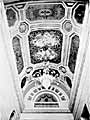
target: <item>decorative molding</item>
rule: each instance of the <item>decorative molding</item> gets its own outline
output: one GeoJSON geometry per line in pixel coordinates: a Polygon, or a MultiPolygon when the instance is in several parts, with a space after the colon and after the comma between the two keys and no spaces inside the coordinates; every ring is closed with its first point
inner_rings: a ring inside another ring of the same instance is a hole
{"type": "Polygon", "coordinates": [[[79,90],[81,91],[81,88],[80,90],[79,87],[81,78],[83,74],[82,74],[84,66],[86,56],[89,40],[89,31],[88,27],[89,23],[89,9],[87,4],[86,7],[85,15],[82,28],[82,32],[80,38],[80,42],[78,54],[77,59],[76,65],[75,72],[73,80],[73,83],[71,91],[70,100],[70,108],[73,112],[73,110],[75,106],[75,102],[78,101],[77,106],[75,109],[74,114],[78,113],[77,112],[77,109],[80,101],[79,100],[81,96],[79,94],[78,100],[75,98],[77,98],[77,94],[79,90]]]}

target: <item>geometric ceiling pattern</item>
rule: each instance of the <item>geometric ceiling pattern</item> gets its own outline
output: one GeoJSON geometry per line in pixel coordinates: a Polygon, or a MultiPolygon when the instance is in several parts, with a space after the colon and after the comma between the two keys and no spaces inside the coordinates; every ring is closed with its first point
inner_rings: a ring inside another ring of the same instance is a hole
{"type": "Polygon", "coordinates": [[[20,2],[21,1],[14,3],[5,3],[5,6],[8,23],[10,32],[12,39],[12,44],[13,52],[15,56],[16,65],[19,77],[20,77],[19,85],[22,91],[25,108],[28,109],[32,108],[33,109],[47,108],[51,109],[54,108],[58,108],[64,110],[68,108],[70,93],[73,81],[73,76],[75,71],[75,67],[77,59],[78,52],[80,40],[80,35],[85,12],[85,2],[69,2],[61,1],[57,2],[53,1],[48,2],[46,1],[34,1],[20,2]]]}

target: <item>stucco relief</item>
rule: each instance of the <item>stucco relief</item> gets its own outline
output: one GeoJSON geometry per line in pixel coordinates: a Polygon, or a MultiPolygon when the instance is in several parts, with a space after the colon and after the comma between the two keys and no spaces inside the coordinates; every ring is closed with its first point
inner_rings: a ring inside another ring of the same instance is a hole
{"type": "Polygon", "coordinates": [[[68,107],[69,99],[69,97],[64,90],[57,86],[58,85],[53,84],[47,89],[42,86],[43,85],[38,85],[36,88],[36,86],[30,89],[29,92],[25,95],[24,100],[26,108],[27,108],[31,107],[29,106],[30,102],[33,106],[32,106],[33,108],[31,109],[38,108],[58,108],[63,109],[68,107]]]}

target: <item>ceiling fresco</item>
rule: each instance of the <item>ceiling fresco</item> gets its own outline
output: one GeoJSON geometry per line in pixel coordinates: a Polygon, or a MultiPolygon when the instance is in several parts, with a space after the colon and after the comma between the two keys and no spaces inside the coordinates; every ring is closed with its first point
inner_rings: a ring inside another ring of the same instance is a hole
{"type": "Polygon", "coordinates": [[[68,65],[70,69],[72,72],[73,73],[74,73],[76,62],[77,55],[79,47],[79,41],[80,43],[79,36],[76,35],[72,37],[71,40],[71,45],[70,52],[69,61],[68,65]]]}
{"type": "Polygon", "coordinates": [[[33,64],[38,63],[45,61],[47,62],[48,61],[55,63],[60,63],[61,59],[62,43],[63,39],[63,35],[60,31],[54,30],[39,30],[37,31],[31,32],[29,36],[29,41],[30,51],[31,61],[33,64]]]}
{"type": "Polygon", "coordinates": [[[23,59],[22,54],[20,42],[20,38],[17,36],[15,36],[12,41],[14,53],[15,53],[16,61],[18,71],[19,75],[24,67],[23,59]]]}
{"type": "Polygon", "coordinates": [[[51,19],[55,20],[59,20],[63,18],[65,14],[65,8],[61,5],[63,4],[49,4],[51,5],[46,4],[44,5],[30,5],[26,10],[26,18],[31,21],[34,20],[44,20],[42,19],[53,20],[51,19]]]}
{"type": "Polygon", "coordinates": [[[53,108],[62,109],[64,112],[68,110],[68,106],[69,102],[71,87],[72,89],[73,80],[73,76],[75,72],[75,68],[77,60],[78,53],[80,41],[80,38],[82,27],[85,11],[85,2],[79,1],[63,1],[59,0],[55,1],[43,1],[37,0],[39,1],[35,1],[31,0],[33,1],[23,1],[13,2],[15,1],[9,2],[5,1],[5,6],[7,19],[9,27],[10,34],[12,39],[12,45],[13,53],[15,56],[15,60],[18,73],[19,78],[20,76],[19,86],[22,92],[24,102],[26,110],[27,109],[31,109],[36,110],[34,109],[38,108],[38,112],[41,108],[47,108],[51,109],[53,108]]]}

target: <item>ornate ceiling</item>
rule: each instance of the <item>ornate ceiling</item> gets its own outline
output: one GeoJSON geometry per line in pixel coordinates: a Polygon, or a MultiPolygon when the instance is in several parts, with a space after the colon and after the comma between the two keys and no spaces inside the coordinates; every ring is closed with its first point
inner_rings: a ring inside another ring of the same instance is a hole
{"type": "Polygon", "coordinates": [[[77,2],[55,1],[39,1],[33,2],[29,1],[25,2],[24,1],[22,2],[5,4],[6,13],[10,32],[11,38],[10,42],[11,41],[13,52],[15,56],[16,65],[18,73],[18,75],[20,78],[19,85],[22,91],[24,103],[26,109],[43,108],[41,107],[48,108],[60,108],[65,110],[68,109],[69,100],[71,87],[72,87],[73,79],[77,57],[79,46],[82,26],[85,10],[85,3],[81,2],[77,2]]]}

